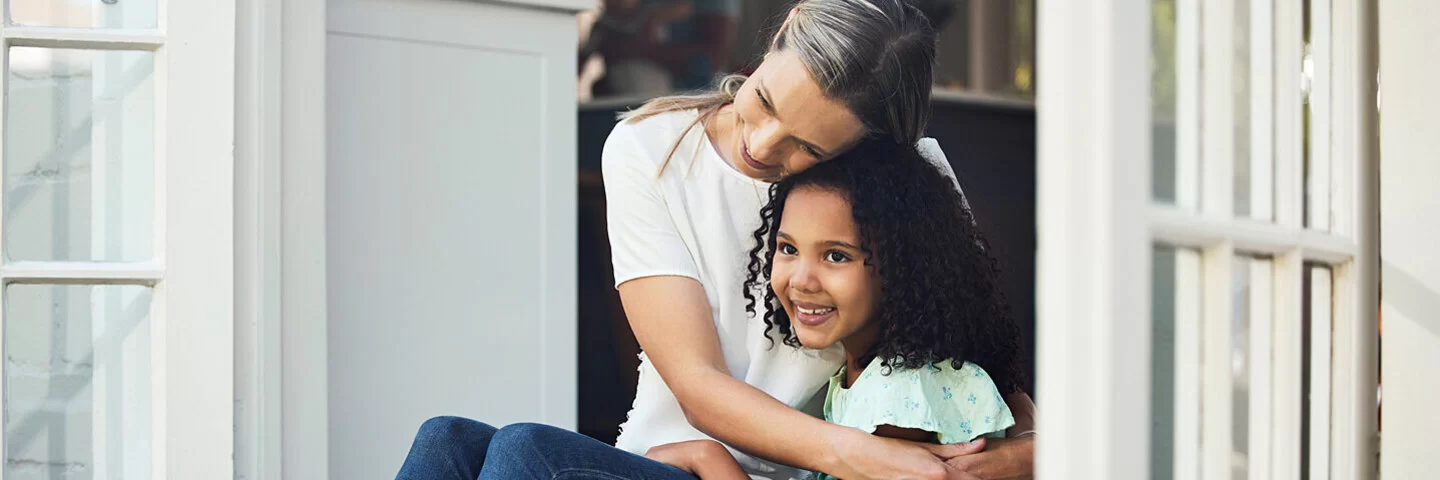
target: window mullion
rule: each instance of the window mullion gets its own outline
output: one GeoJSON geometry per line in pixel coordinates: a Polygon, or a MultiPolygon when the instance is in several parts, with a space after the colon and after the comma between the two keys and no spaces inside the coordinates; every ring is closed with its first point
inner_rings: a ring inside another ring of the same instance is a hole
{"type": "Polygon", "coordinates": [[[1271,468],[1274,433],[1271,427],[1276,410],[1272,398],[1274,392],[1273,357],[1275,304],[1276,300],[1275,262],[1258,260],[1250,263],[1250,297],[1249,356],[1250,360],[1249,385],[1250,390],[1248,432],[1235,432],[1236,435],[1248,435],[1248,472],[1250,478],[1268,478],[1271,468]]]}
{"type": "Polygon", "coordinates": [[[1176,0],[1176,112],[1175,116],[1176,132],[1176,170],[1177,174],[1176,191],[1176,203],[1182,208],[1199,210],[1200,206],[1201,110],[1201,73],[1200,62],[1202,37],[1199,0],[1176,0]]]}
{"type": "Polygon", "coordinates": [[[1303,44],[1303,26],[1301,3],[1295,0],[1285,0],[1275,3],[1273,46],[1274,74],[1274,92],[1275,218],[1279,225],[1291,228],[1301,228],[1303,224],[1303,192],[1302,183],[1303,130],[1301,79],[1303,44]]]}
{"type": "Polygon", "coordinates": [[[1207,216],[1214,218],[1234,217],[1234,165],[1235,139],[1234,72],[1235,54],[1234,50],[1235,6],[1233,1],[1208,1],[1201,4],[1201,35],[1207,48],[1202,48],[1203,68],[1200,76],[1203,86],[1201,90],[1202,105],[1201,124],[1201,187],[1202,191],[1201,210],[1207,216]]]}
{"type": "Polygon", "coordinates": [[[1333,44],[1331,23],[1332,13],[1330,0],[1313,0],[1311,4],[1311,52],[1313,68],[1311,74],[1309,151],[1310,155],[1308,186],[1308,228],[1323,230],[1331,230],[1331,197],[1332,115],[1333,90],[1332,86],[1333,44]]]}
{"type": "Polygon", "coordinates": [[[1233,246],[1229,242],[1207,249],[1202,254],[1203,280],[1201,332],[1201,416],[1203,420],[1200,445],[1200,478],[1222,478],[1231,476],[1233,427],[1232,422],[1233,410],[1232,406],[1233,382],[1231,365],[1233,297],[1232,288],[1234,256],[1233,246]]]}
{"type": "Polygon", "coordinates": [[[1275,218],[1275,141],[1276,125],[1274,33],[1276,29],[1274,16],[1275,0],[1251,0],[1250,70],[1250,118],[1251,135],[1250,133],[1251,217],[1270,220],[1275,218]]]}
{"type": "Polygon", "coordinates": [[[9,42],[10,46],[21,46],[53,48],[112,50],[155,50],[164,44],[165,36],[156,30],[110,29],[97,29],[62,27],[18,26],[5,26],[2,34],[9,42]]]}
{"type": "Polygon", "coordinates": [[[1302,382],[1302,341],[1304,260],[1300,249],[1295,249],[1275,257],[1273,272],[1274,281],[1272,374],[1273,383],[1271,428],[1274,441],[1268,478],[1279,480],[1298,480],[1300,476],[1300,442],[1307,440],[1301,438],[1301,409],[1297,406],[1303,401],[1302,382]]]}
{"type": "Polygon", "coordinates": [[[1176,380],[1174,426],[1174,480],[1200,480],[1202,403],[1201,395],[1203,379],[1202,358],[1203,314],[1206,310],[1202,254],[1197,249],[1176,249],[1175,322],[1175,376],[1176,380]]]}
{"type": "Polygon", "coordinates": [[[54,262],[22,261],[20,262],[8,262],[0,267],[0,276],[6,284],[15,283],[78,284],[154,284],[163,278],[163,268],[157,262],[115,263],[81,262],[54,262]]]}

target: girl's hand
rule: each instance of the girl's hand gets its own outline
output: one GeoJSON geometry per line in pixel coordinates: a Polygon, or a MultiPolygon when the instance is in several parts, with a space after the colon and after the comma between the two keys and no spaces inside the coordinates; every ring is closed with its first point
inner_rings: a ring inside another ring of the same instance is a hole
{"type": "Polygon", "coordinates": [[[749,480],[749,476],[745,474],[739,464],[722,444],[713,440],[698,440],[667,444],[654,447],[646,452],[645,457],[670,465],[697,476],[703,480],[749,480]]]}
{"type": "Polygon", "coordinates": [[[848,480],[979,480],[976,476],[961,471],[945,463],[945,455],[956,456],[979,451],[980,447],[970,444],[938,445],[927,446],[916,442],[875,436],[855,429],[852,433],[831,439],[831,448],[836,454],[838,467],[830,475],[848,480]]]}

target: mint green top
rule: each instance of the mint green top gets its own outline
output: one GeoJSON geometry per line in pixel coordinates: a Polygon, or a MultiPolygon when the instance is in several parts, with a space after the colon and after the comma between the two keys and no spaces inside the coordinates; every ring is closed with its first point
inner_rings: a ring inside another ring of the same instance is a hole
{"type": "MultiPolygon", "coordinates": [[[[884,369],[878,357],[872,360],[850,388],[845,388],[846,370],[844,366],[830,380],[823,414],[827,421],[873,433],[879,425],[926,430],[937,433],[938,444],[967,442],[978,437],[1003,438],[1005,429],[1015,424],[1012,414],[989,375],[977,365],[966,361],[957,371],[949,360],[917,369],[894,368],[889,375],[883,374],[884,369]]],[[[820,479],[834,479],[822,473],[820,479]]]]}

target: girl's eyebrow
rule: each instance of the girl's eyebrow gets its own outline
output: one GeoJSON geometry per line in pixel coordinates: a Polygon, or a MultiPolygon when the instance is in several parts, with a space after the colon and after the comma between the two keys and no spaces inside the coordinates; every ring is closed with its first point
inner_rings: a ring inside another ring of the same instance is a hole
{"type": "MultiPolygon", "coordinates": [[[[859,247],[850,243],[836,240],[829,240],[822,243],[825,245],[842,247],[857,251],[863,250],[859,247]]],[[[783,232],[777,232],[777,238],[783,239],[793,243],[798,243],[789,235],[783,232]]]]}

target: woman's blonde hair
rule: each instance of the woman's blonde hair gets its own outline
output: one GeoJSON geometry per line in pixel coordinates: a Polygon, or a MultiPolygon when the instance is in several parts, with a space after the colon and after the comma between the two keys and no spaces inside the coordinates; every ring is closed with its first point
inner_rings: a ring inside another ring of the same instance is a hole
{"type": "MultiPolygon", "coordinates": [[[[934,29],[921,11],[902,0],[801,0],[794,7],[795,15],[780,27],[770,48],[772,52],[795,51],[826,97],[844,104],[865,126],[869,136],[890,139],[897,143],[912,144],[922,138],[928,121],[936,38],[934,29]]],[[[723,106],[732,103],[746,76],[729,75],[721,78],[714,91],[655,98],[634,110],[620,114],[621,121],[636,122],[667,112],[697,110],[700,114],[677,138],[667,154],[662,170],[685,136],[697,125],[709,120],[723,106]]]]}

